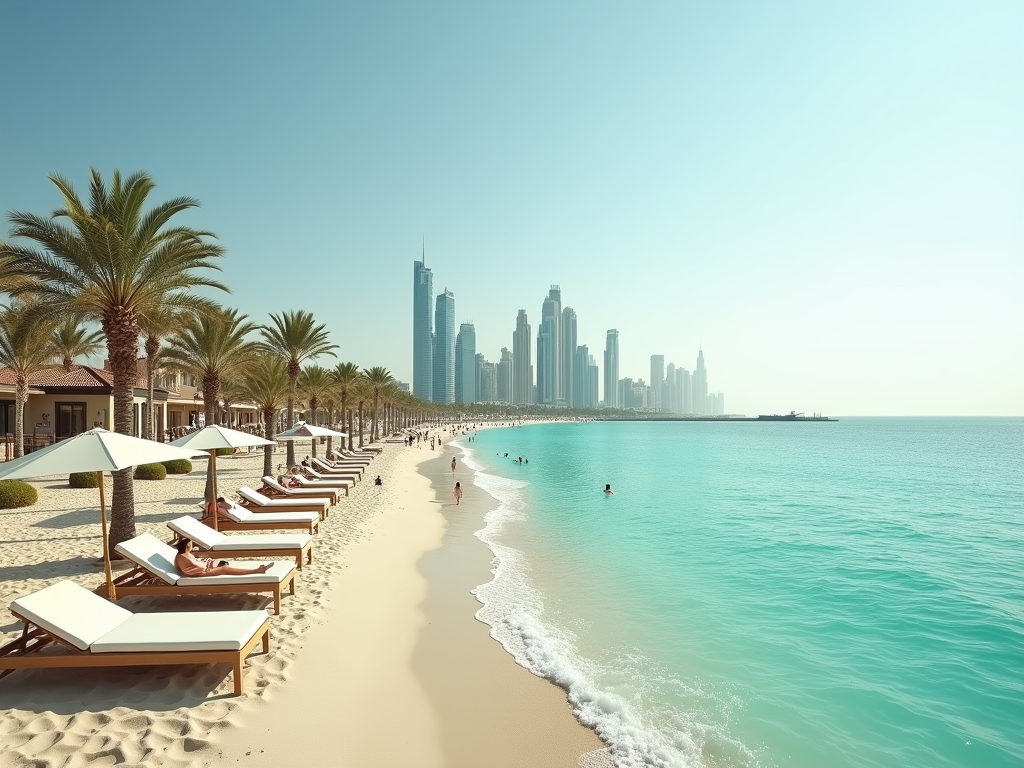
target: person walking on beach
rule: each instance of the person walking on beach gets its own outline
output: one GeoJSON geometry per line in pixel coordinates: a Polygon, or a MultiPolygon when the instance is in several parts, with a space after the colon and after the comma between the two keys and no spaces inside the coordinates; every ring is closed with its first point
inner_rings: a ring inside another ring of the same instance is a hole
{"type": "Polygon", "coordinates": [[[456,482],[454,490],[454,497],[456,501],[456,505],[459,505],[462,497],[463,493],[460,482],[456,482]]]}
{"type": "Polygon", "coordinates": [[[453,474],[454,474],[456,470],[456,466],[457,462],[455,457],[453,457],[451,463],[451,470],[453,474]]]}

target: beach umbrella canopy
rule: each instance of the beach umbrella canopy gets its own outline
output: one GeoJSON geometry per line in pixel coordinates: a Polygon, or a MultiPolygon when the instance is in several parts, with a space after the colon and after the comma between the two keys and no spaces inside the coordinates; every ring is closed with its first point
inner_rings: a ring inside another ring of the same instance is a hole
{"type": "Polygon", "coordinates": [[[108,431],[101,428],[94,428],[4,464],[0,468],[0,479],[19,479],[84,472],[96,472],[99,488],[104,562],[109,598],[115,599],[110,563],[106,526],[104,488],[102,473],[150,463],[192,458],[202,454],[194,449],[183,448],[108,431]]]}
{"type": "Polygon", "coordinates": [[[275,435],[275,440],[295,440],[312,439],[322,437],[347,437],[347,433],[341,432],[327,428],[300,422],[291,428],[275,435]]]}
{"type": "MultiPolygon", "coordinates": [[[[210,463],[208,467],[208,476],[212,481],[212,498],[206,500],[208,504],[213,502],[217,497],[216,458],[218,449],[274,445],[273,441],[251,434],[223,427],[219,425],[210,425],[192,432],[174,441],[170,445],[185,448],[201,450],[210,452],[210,463]]],[[[213,527],[217,529],[218,516],[215,509],[213,516],[213,527]]]]}

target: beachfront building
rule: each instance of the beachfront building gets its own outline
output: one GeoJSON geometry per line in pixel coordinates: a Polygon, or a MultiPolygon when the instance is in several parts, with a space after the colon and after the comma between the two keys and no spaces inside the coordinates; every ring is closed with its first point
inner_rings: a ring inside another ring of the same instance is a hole
{"type": "Polygon", "coordinates": [[[579,345],[574,355],[572,379],[574,388],[572,396],[573,407],[582,408],[596,408],[598,404],[598,385],[599,379],[598,366],[587,345],[579,345]]]}
{"type": "Polygon", "coordinates": [[[508,349],[503,347],[501,351],[501,357],[496,366],[496,401],[502,403],[511,403],[512,399],[511,395],[513,390],[512,379],[514,366],[513,365],[513,355],[508,349]]]}
{"type": "Polygon", "coordinates": [[[574,358],[577,347],[577,314],[571,307],[565,307],[562,312],[561,338],[560,353],[562,357],[563,389],[563,400],[566,405],[571,406],[576,405],[573,401],[574,387],[573,381],[574,367],[574,358]]]}
{"type": "Polygon", "coordinates": [[[453,292],[446,290],[436,297],[433,360],[432,398],[433,402],[444,403],[455,403],[455,301],[453,292]]]}
{"type": "Polygon", "coordinates": [[[433,288],[432,273],[430,269],[425,267],[425,248],[423,261],[414,261],[413,338],[413,395],[428,402],[432,399],[433,365],[433,348],[434,344],[432,314],[433,288]]]}
{"type": "Polygon", "coordinates": [[[494,363],[486,360],[482,353],[477,353],[475,363],[475,370],[477,402],[486,403],[492,403],[497,401],[497,380],[496,367],[494,363]]]}
{"type": "Polygon", "coordinates": [[[650,360],[650,407],[656,410],[661,408],[661,397],[665,371],[664,355],[651,355],[650,360]]]}
{"type": "Polygon", "coordinates": [[[556,342],[556,337],[558,330],[553,318],[549,316],[541,322],[537,340],[537,404],[554,405],[556,402],[556,384],[558,348],[556,342]]]}
{"type": "Polygon", "coordinates": [[[703,355],[702,347],[701,347],[697,358],[695,371],[693,375],[692,394],[693,399],[692,406],[693,412],[697,414],[705,414],[709,413],[707,399],[708,394],[707,387],[707,372],[703,355]]]}
{"type": "Polygon", "coordinates": [[[618,385],[619,379],[619,346],[618,331],[610,328],[606,333],[606,345],[604,355],[604,406],[614,408],[623,407],[618,385]]]}
{"type": "Polygon", "coordinates": [[[455,343],[455,403],[472,403],[482,401],[477,395],[476,381],[477,377],[476,360],[477,356],[476,345],[475,326],[471,323],[462,323],[455,343]]]}
{"type": "Polygon", "coordinates": [[[682,368],[676,369],[677,413],[684,414],[692,412],[691,376],[689,370],[682,368]]]}
{"type": "Polygon", "coordinates": [[[512,384],[512,404],[530,404],[534,403],[533,390],[534,386],[532,356],[532,344],[531,329],[525,309],[519,309],[513,339],[512,362],[513,367],[512,384]]]}
{"type": "Polygon", "coordinates": [[[543,332],[544,322],[550,322],[551,354],[550,367],[548,371],[551,381],[551,389],[547,389],[541,384],[542,362],[538,352],[537,371],[538,403],[564,404],[565,399],[563,361],[561,350],[562,336],[562,313],[560,293],[560,287],[556,285],[551,285],[548,295],[542,304],[541,321],[539,332],[543,332]]]}

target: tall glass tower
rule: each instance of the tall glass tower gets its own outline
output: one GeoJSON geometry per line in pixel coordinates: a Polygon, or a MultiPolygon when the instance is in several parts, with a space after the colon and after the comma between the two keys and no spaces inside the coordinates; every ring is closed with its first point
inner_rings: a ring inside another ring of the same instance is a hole
{"type": "Polygon", "coordinates": [[[471,403],[480,402],[476,388],[477,373],[476,368],[476,349],[475,326],[471,323],[462,323],[455,344],[455,403],[471,403]]]}
{"type": "Polygon", "coordinates": [[[562,333],[562,311],[560,293],[560,287],[552,284],[547,297],[542,304],[541,325],[541,330],[545,321],[551,321],[552,364],[551,375],[552,391],[545,394],[547,401],[541,394],[540,368],[542,364],[539,358],[537,363],[538,373],[538,389],[537,402],[565,402],[566,396],[564,390],[563,358],[561,353],[562,333]]]}
{"type": "Polygon", "coordinates": [[[544,318],[540,326],[537,341],[537,404],[554,404],[556,400],[556,393],[557,357],[558,351],[555,339],[557,332],[553,317],[544,318]]]}
{"type": "Polygon", "coordinates": [[[562,373],[563,393],[564,403],[569,406],[578,405],[575,401],[576,388],[574,382],[575,369],[574,364],[574,359],[577,346],[577,314],[572,308],[566,307],[562,312],[561,343],[560,347],[562,359],[561,369],[562,373]]]}
{"type": "Polygon", "coordinates": [[[693,402],[692,405],[694,413],[699,414],[704,414],[708,413],[707,406],[707,373],[703,353],[701,348],[699,352],[694,373],[693,372],[692,393],[693,402]]]}
{"type": "Polygon", "coordinates": [[[432,399],[433,361],[433,331],[432,312],[433,290],[432,271],[425,267],[425,248],[423,261],[414,261],[413,341],[413,394],[420,399],[428,401],[432,399]]]}
{"type": "Polygon", "coordinates": [[[618,384],[619,374],[619,344],[618,331],[614,329],[608,329],[606,337],[606,348],[604,354],[604,395],[605,407],[621,408],[626,406],[620,401],[618,384]]]}
{"type": "Polygon", "coordinates": [[[513,369],[512,384],[512,403],[517,404],[533,404],[533,370],[531,348],[532,343],[531,329],[525,309],[519,309],[513,339],[512,362],[513,369]]]}
{"type": "Polygon", "coordinates": [[[659,410],[662,405],[662,393],[665,376],[665,370],[664,355],[651,355],[650,360],[650,379],[651,397],[648,405],[653,410],[659,410]]]}
{"type": "Polygon", "coordinates": [[[435,325],[433,361],[432,401],[442,403],[455,403],[455,295],[447,289],[436,297],[435,312],[435,325]]]}

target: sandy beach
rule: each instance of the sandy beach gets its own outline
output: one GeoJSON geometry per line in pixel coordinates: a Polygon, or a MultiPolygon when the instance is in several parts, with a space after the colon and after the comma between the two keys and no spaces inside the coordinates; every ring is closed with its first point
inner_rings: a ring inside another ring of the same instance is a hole
{"type": "MultiPolygon", "coordinates": [[[[280,616],[272,616],[272,652],[248,660],[243,697],[232,697],[228,667],[210,666],[16,672],[0,682],[0,766],[84,766],[88,765],[203,766],[253,765],[463,766],[476,765],[594,766],[609,764],[598,737],[575,721],[562,690],[516,665],[473,614],[480,607],[469,590],[489,578],[490,552],[473,534],[493,500],[473,487],[471,473],[459,466],[458,478],[468,490],[461,506],[454,506],[450,461],[459,449],[447,446],[438,451],[389,443],[348,497],[340,500],[314,540],[314,562],[301,572],[296,596],[285,598],[280,616]],[[384,485],[372,485],[378,473],[384,485]]],[[[70,490],[62,477],[34,481],[41,498],[32,508],[0,512],[0,538],[6,552],[0,572],[3,642],[15,637],[21,626],[6,609],[14,598],[66,578],[93,589],[103,581],[96,489],[70,490]]],[[[166,522],[182,514],[194,514],[205,483],[205,462],[197,462],[193,473],[156,482],[136,481],[137,529],[167,540],[166,522]]],[[[132,610],[216,610],[266,607],[265,596],[210,596],[181,598],[124,598],[118,603],[132,610]]],[[[260,484],[262,453],[240,454],[218,460],[221,489],[260,484]]]]}

